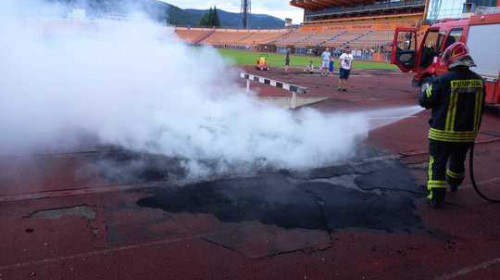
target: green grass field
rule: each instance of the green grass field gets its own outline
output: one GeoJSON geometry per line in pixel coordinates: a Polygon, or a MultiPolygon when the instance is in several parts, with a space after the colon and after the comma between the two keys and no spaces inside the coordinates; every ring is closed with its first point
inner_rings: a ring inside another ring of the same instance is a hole
{"type": "MultiPolygon", "coordinates": [[[[218,49],[219,53],[226,58],[227,58],[230,63],[242,66],[247,65],[255,65],[257,59],[262,53],[235,50],[231,49],[218,49]]],[[[354,69],[376,69],[397,70],[396,66],[392,65],[388,63],[370,62],[364,61],[355,61],[353,65],[354,69]]],[[[291,56],[291,67],[306,67],[312,59],[313,62],[316,68],[320,65],[320,57],[296,56],[291,56]]],[[[271,67],[284,67],[284,55],[275,53],[267,53],[268,57],[268,65],[271,67]]],[[[338,63],[336,61],[336,69],[338,63]]]]}

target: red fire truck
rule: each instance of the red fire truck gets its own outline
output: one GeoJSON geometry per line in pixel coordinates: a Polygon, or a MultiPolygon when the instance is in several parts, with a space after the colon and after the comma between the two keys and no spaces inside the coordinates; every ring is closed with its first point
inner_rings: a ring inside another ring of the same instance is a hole
{"type": "Polygon", "coordinates": [[[441,21],[429,27],[425,32],[421,41],[417,39],[418,30],[414,28],[397,28],[394,36],[391,63],[397,65],[402,72],[414,72],[413,85],[423,90],[428,88],[434,77],[447,71],[447,67],[441,63],[441,54],[448,46],[455,42],[463,42],[467,44],[471,54],[477,65],[473,70],[485,79],[487,87],[486,102],[500,109],[500,12],[495,13],[474,15],[466,19],[441,21]]]}

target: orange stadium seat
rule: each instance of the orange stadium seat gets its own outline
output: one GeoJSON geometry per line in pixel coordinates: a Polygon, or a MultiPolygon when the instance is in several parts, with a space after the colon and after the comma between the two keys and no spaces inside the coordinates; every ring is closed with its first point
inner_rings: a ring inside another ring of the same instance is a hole
{"type": "Polygon", "coordinates": [[[308,39],[309,38],[313,36],[313,34],[309,32],[305,32],[298,30],[299,31],[294,31],[289,33],[282,37],[277,40],[276,40],[275,44],[278,46],[285,46],[297,44],[308,39]]]}
{"type": "Polygon", "coordinates": [[[336,47],[338,46],[352,43],[353,41],[366,34],[367,34],[367,31],[347,31],[336,38],[334,39],[336,40],[329,41],[325,43],[325,46],[330,47],[336,47]]]}
{"type": "Polygon", "coordinates": [[[239,41],[238,43],[244,45],[249,45],[266,44],[271,43],[277,40],[282,37],[290,31],[288,31],[283,30],[275,31],[269,30],[271,31],[264,30],[262,31],[256,31],[252,33],[252,35],[239,41]]]}
{"type": "Polygon", "coordinates": [[[234,44],[241,40],[242,40],[252,35],[251,34],[251,33],[245,30],[242,31],[238,30],[216,30],[214,33],[201,42],[202,44],[216,45],[218,46],[228,44],[234,44]]]}
{"type": "Polygon", "coordinates": [[[184,41],[191,43],[197,43],[205,38],[210,35],[213,31],[212,29],[196,29],[180,28],[176,28],[175,32],[179,37],[181,39],[184,41]]]}

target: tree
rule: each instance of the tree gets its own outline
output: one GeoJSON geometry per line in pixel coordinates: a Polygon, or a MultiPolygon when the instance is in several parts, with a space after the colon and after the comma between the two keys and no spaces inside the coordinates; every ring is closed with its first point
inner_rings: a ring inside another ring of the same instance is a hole
{"type": "Polygon", "coordinates": [[[212,12],[212,8],[210,8],[210,10],[206,13],[204,14],[200,20],[200,26],[205,27],[211,26],[210,25],[211,18],[212,12]]]}
{"type": "Polygon", "coordinates": [[[200,20],[200,26],[205,27],[220,27],[220,21],[216,7],[213,8],[211,7],[208,12],[204,14],[202,18],[200,20]]]}
{"type": "Polygon", "coordinates": [[[218,27],[222,26],[221,25],[220,19],[218,13],[216,6],[215,5],[213,12],[213,26],[218,27]]]}

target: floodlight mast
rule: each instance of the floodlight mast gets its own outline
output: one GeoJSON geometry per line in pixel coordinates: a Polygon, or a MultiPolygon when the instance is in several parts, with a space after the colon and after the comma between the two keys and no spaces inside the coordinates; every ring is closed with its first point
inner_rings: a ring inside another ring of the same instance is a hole
{"type": "Polygon", "coordinates": [[[241,19],[241,28],[244,29],[249,29],[250,27],[251,7],[251,0],[242,0],[241,3],[241,13],[240,11],[241,19]]]}

